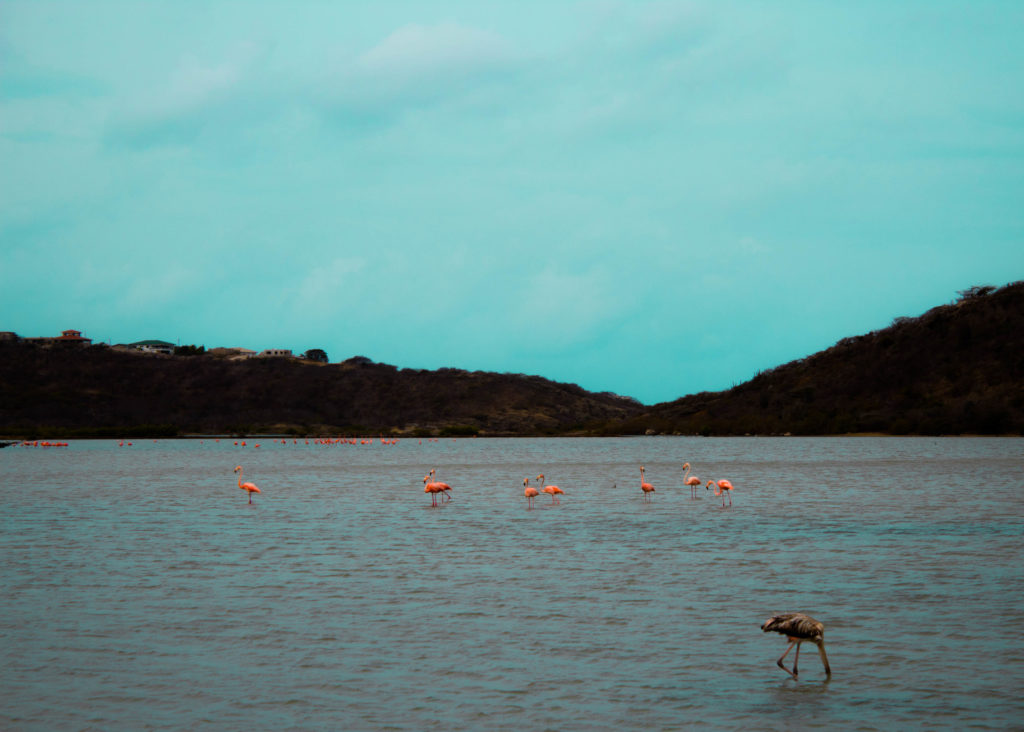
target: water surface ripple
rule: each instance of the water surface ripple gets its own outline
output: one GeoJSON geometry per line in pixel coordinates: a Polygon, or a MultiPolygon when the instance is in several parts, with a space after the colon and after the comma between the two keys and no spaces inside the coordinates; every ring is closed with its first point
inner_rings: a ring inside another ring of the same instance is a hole
{"type": "Polygon", "coordinates": [[[686,727],[783,729],[1018,728],[1024,723],[1024,571],[1022,567],[1024,440],[1008,438],[473,439],[334,446],[263,440],[260,449],[236,447],[230,441],[76,441],[66,448],[0,449],[0,579],[0,727],[13,730],[182,728],[313,729],[669,729],[686,727]],[[774,666],[786,640],[758,628],[771,613],[802,610],[824,621],[833,678],[827,684],[813,646],[802,654],[799,683],[774,666]],[[731,510],[702,488],[695,502],[682,482],[684,460],[703,479],[729,478],[736,487],[731,510]],[[541,473],[566,491],[559,507],[543,496],[527,511],[521,479],[541,473]],[[455,488],[452,503],[433,509],[420,481],[430,467],[455,488]],[[237,463],[263,491],[250,507],[231,470],[237,463]],[[657,490],[648,505],[639,489],[640,464],[657,490]]]}

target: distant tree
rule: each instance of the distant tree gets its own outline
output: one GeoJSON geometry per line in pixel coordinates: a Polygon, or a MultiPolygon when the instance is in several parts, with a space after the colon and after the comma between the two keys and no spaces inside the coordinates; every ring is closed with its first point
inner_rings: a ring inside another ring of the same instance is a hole
{"type": "Polygon", "coordinates": [[[328,357],[325,351],[316,347],[315,349],[310,349],[305,352],[302,357],[304,359],[322,363],[328,363],[328,357]]]}
{"type": "Polygon", "coordinates": [[[966,301],[986,296],[994,292],[996,288],[994,286],[987,285],[983,286],[973,286],[967,289],[958,291],[959,301],[966,301]]]}
{"type": "Polygon", "coordinates": [[[174,355],[179,356],[193,356],[205,354],[205,346],[186,345],[184,346],[176,346],[174,349],[174,355]]]}

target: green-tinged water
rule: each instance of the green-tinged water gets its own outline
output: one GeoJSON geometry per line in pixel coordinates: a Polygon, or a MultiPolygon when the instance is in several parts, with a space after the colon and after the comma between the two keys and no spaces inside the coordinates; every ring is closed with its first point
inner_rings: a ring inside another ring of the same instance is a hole
{"type": "Polygon", "coordinates": [[[1024,723],[1024,440],[975,438],[634,438],[630,439],[470,439],[328,446],[263,439],[244,448],[229,441],[75,441],[65,448],[11,447],[0,452],[0,727],[13,730],[187,728],[262,729],[601,729],[702,728],[789,729],[1011,728],[1024,723]],[[814,646],[803,648],[798,682],[775,666],[786,639],[758,628],[771,614],[797,609],[822,620],[833,677],[827,684],[814,646]],[[735,486],[730,509],[701,485],[699,501],[682,484],[684,460],[702,480],[728,478],[735,486]],[[543,494],[528,511],[521,482],[540,473],[566,491],[559,506],[543,494]],[[421,480],[430,468],[453,487],[453,502],[434,509],[421,480]],[[231,470],[240,464],[262,491],[249,506],[231,470]],[[656,491],[648,504],[639,488],[641,463],[656,491]]]}

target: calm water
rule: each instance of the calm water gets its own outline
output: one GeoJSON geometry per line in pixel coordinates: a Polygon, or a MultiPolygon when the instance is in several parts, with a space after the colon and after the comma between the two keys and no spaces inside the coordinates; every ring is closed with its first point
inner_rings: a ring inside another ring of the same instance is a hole
{"type": "Polygon", "coordinates": [[[235,447],[231,441],[79,442],[57,449],[11,447],[0,451],[0,728],[11,729],[247,728],[252,729],[455,729],[844,728],[1022,728],[1024,718],[1024,439],[944,438],[658,438],[625,439],[450,440],[329,447],[262,440],[260,449],[235,447]],[[786,639],[758,628],[771,613],[805,611],[823,621],[833,677],[827,684],[813,645],[803,650],[799,683],[774,666],[786,639]],[[729,478],[736,487],[731,510],[703,489],[695,502],[682,484],[684,460],[703,478],[729,478]],[[527,511],[521,479],[541,473],[568,493],[557,507],[544,495],[527,511]],[[430,467],[455,488],[453,503],[433,509],[420,481],[430,467]],[[250,507],[231,470],[238,463],[263,490],[250,507]],[[647,505],[639,489],[639,464],[658,491],[647,505]]]}

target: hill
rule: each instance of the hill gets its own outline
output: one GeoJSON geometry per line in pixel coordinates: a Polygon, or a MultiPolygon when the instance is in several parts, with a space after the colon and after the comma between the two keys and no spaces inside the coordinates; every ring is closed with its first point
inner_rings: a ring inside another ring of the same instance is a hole
{"type": "Polygon", "coordinates": [[[1024,434],[1024,281],[1001,288],[977,287],[964,291],[956,303],[936,307],[917,318],[897,318],[888,328],[842,340],[827,350],[772,369],[726,391],[697,394],[650,407],[614,394],[594,394],[576,386],[533,376],[442,369],[435,371],[401,369],[359,357],[335,365],[279,358],[230,359],[209,354],[173,356],[127,352],[102,346],[43,345],[11,340],[0,341],[0,437],[175,435],[184,433],[399,434],[413,435],[696,434],[793,434],[814,435],[876,432],[894,434],[1024,434]]]}
{"type": "Polygon", "coordinates": [[[208,355],[174,356],[128,352],[101,346],[54,345],[43,346],[22,342],[0,342],[0,436],[91,436],[172,435],[184,433],[401,434],[417,435],[474,434],[566,434],[634,415],[643,408],[637,401],[611,394],[593,394],[573,384],[557,383],[540,377],[444,369],[433,371],[402,369],[357,357],[339,364],[321,364],[281,358],[226,359],[208,355]]]}
{"type": "Polygon", "coordinates": [[[610,433],[753,434],[792,434],[813,435],[879,432],[893,434],[1024,434],[1024,281],[1000,288],[976,287],[963,291],[958,302],[933,308],[917,318],[897,318],[888,328],[842,340],[829,349],[761,373],[749,381],[723,392],[696,394],[652,407],[607,429],[610,433]]]}

